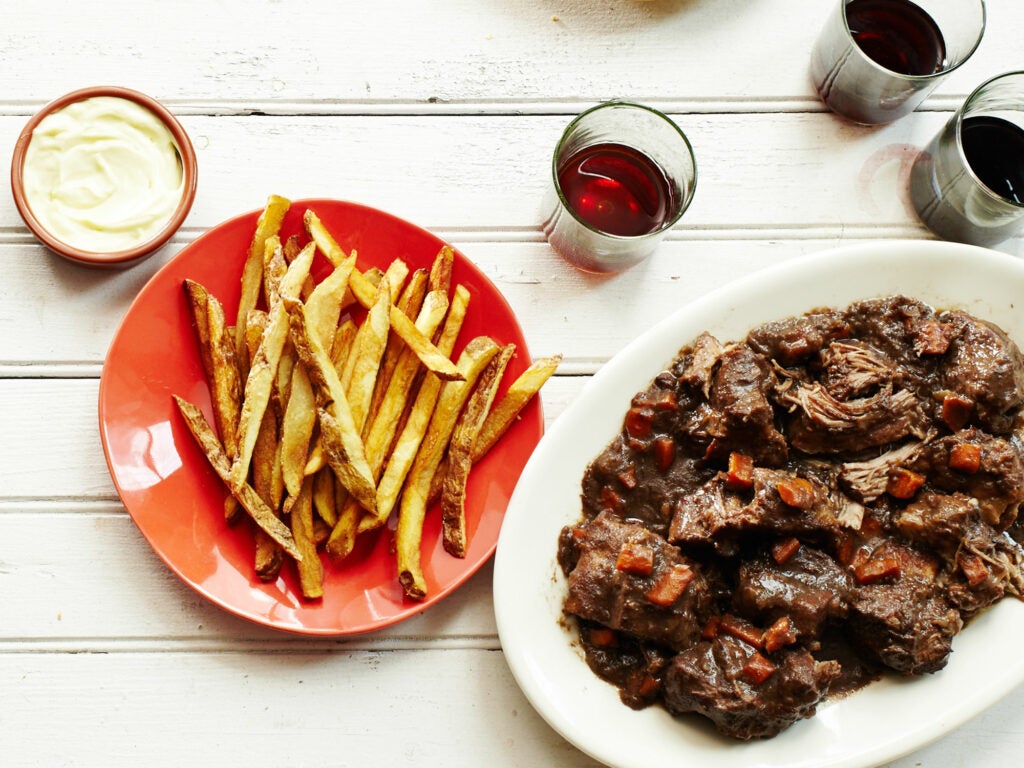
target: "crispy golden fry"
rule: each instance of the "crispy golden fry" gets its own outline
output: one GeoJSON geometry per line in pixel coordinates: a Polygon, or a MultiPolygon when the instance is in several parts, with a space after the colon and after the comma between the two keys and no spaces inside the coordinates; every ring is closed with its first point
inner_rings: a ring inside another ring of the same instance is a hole
{"type": "Polygon", "coordinates": [[[282,298],[291,324],[291,335],[295,348],[313,383],[319,407],[321,440],[327,461],[344,487],[369,510],[376,510],[376,491],[359,431],[355,427],[345,391],[329,357],[317,340],[308,331],[303,304],[298,300],[283,294],[282,298]]]}
{"type": "Polygon", "coordinates": [[[301,487],[311,441],[316,423],[316,400],[307,371],[302,364],[297,364],[293,371],[288,401],[281,427],[281,469],[285,488],[290,496],[297,496],[301,487]]]}
{"type": "MultiPolygon", "coordinates": [[[[449,380],[458,380],[460,375],[454,363],[437,349],[432,342],[417,331],[414,323],[396,307],[391,307],[391,325],[398,334],[417,354],[426,367],[442,379],[449,380]]],[[[340,248],[315,214],[308,209],[303,217],[308,232],[320,251],[334,264],[338,264],[343,255],[340,248]]],[[[374,303],[375,291],[373,287],[358,271],[354,271],[350,282],[353,293],[360,304],[366,309],[374,303]]]]}
{"type": "Polygon", "coordinates": [[[312,478],[307,478],[302,485],[300,493],[292,507],[290,518],[292,534],[297,547],[303,555],[298,565],[301,592],[306,599],[317,599],[323,597],[323,566],[316,548],[313,514],[312,491],[312,478]]]}
{"type": "Polygon", "coordinates": [[[298,560],[302,560],[302,554],[298,549],[291,533],[247,482],[235,487],[231,481],[231,466],[218,439],[199,408],[180,397],[173,397],[190,431],[216,473],[257,524],[282,546],[287,553],[298,560]]]}
{"type": "Polygon", "coordinates": [[[465,380],[445,382],[425,436],[414,461],[403,489],[396,535],[396,546],[399,580],[407,596],[412,599],[424,599],[427,589],[420,558],[420,544],[430,488],[435,473],[447,448],[456,423],[477,379],[500,349],[491,338],[480,336],[469,342],[459,357],[458,366],[465,380]]]}
{"type": "Polygon", "coordinates": [[[305,303],[307,316],[311,329],[325,349],[331,349],[341,313],[341,303],[348,288],[349,279],[355,264],[355,253],[347,258],[316,286],[305,303]]]}
{"type": "MultiPolygon", "coordinates": [[[[379,478],[389,449],[396,433],[401,415],[405,410],[413,384],[422,366],[414,353],[403,345],[402,353],[396,365],[385,394],[378,407],[372,410],[373,417],[364,429],[367,458],[375,479],[379,478]]],[[[366,514],[358,503],[350,499],[345,502],[328,543],[328,554],[335,560],[343,559],[349,554],[354,546],[357,533],[373,529],[383,524],[376,515],[366,514]]],[[[416,324],[424,334],[430,336],[442,321],[448,306],[448,300],[443,294],[431,292],[425,299],[416,324]]]]}
{"type": "Polygon", "coordinates": [[[501,348],[481,374],[454,428],[448,448],[448,467],[443,476],[443,486],[441,499],[443,546],[448,553],[459,558],[465,558],[467,541],[465,514],[465,499],[467,482],[472,460],[472,452],[475,441],[490,409],[505,370],[515,351],[515,346],[510,344],[501,348]]]}
{"type": "Polygon", "coordinates": [[[366,419],[382,358],[387,344],[390,326],[391,293],[389,280],[385,277],[378,287],[378,298],[369,311],[357,334],[353,357],[354,363],[350,377],[344,382],[356,429],[362,434],[364,423],[366,419]]]}
{"type": "MultiPolygon", "coordinates": [[[[280,500],[279,485],[276,480],[278,461],[277,462],[278,428],[276,415],[271,408],[265,412],[253,454],[253,488],[270,509],[275,511],[279,508],[280,500]]],[[[265,532],[257,527],[256,534],[255,569],[258,576],[265,581],[276,579],[284,560],[283,551],[278,543],[265,532]]]]}
{"type": "Polygon", "coordinates": [[[431,268],[429,280],[431,291],[440,291],[446,295],[450,292],[454,262],[454,251],[450,246],[444,245],[435,258],[431,268]]]}
{"type": "MultiPolygon", "coordinates": [[[[395,334],[390,334],[377,377],[369,408],[369,413],[376,413],[385,394],[391,378],[402,354],[406,348],[401,338],[395,334]]],[[[421,269],[413,272],[396,305],[407,316],[411,318],[418,315],[425,299],[427,286],[427,272],[421,269]]],[[[364,436],[369,426],[368,422],[364,430],[364,436]]]]}
{"type": "Polygon", "coordinates": [[[223,308],[220,302],[199,283],[186,279],[183,284],[199,345],[200,355],[208,383],[216,428],[228,457],[233,458],[237,451],[237,433],[242,397],[241,383],[235,358],[234,340],[226,330],[223,308]]]}
{"type": "MultiPolygon", "coordinates": [[[[394,507],[427,429],[442,387],[442,381],[434,375],[427,375],[422,383],[390,455],[386,460],[385,469],[378,485],[376,515],[364,519],[360,526],[361,531],[379,527],[385,523],[394,507]]],[[[463,323],[469,302],[469,292],[462,286],[457,286],[438,344],[440,349],[450,355],[463,323]]]]}
{"type": "MultiPolygon", "coordinates": [[[[357,333],[353,352],[350,356],[352,365],[345,370],[346,377],[343,381],[351,410],[354,427],[361,435],[369,409],[381,360],[387,344],[389,332],[389,312],[391,305],[390,280],[386,273],[378,286],[378,297],[357,333]]],[[[326,546],[328,554],[337,559],[346,556],[352,549],[359,520],[362,514],[360,504],[353,499],[352,503],[344,503],[326,546]]],[[[371,465],[370,470],[372,479],[376,481],[376,475],[371,465]]]]}
{"type": "MultiPolygon", "coordinates": [[[[270,398],[279,363],[288,335],[289,328],[288,317],[283,301],[279,301],[271,308],[269,321],[253,360],[245,385],[239,431],[239,451],[232,467],[232,480],[237,486],[244,482],[248,473],[257,431],[270,398]]],[[[313,249],[307,246],[289,267],[281,283],[282,298],[297,295],[309,271],[313,256],[313,249]]]]}
{"type": "Polygon", "coordinates": [[[265,244],[267,239],[278,234],[284,217],[290,206],[290,201],[280,196],[272,195],[268,199],[265,207],[258,220],[241,277],[241,293],[236,322],[236,336],[235,340],[236,354],[240,359],[243,351],[245,320],[249,311],[256,307],[260,293],[264,264],[265,244]]]}
{"type": "Polygon", "coordinates": [[[477,461],[490,450],[515,421],[522,410],[556,370],[562,359],[561,354],[536,360],[512,383],[501,400],[496,404],[487,418],[476,441],[473,452],[473,462],[477,461]]]}
{"type": "MultiPolygon", "coordinates": [[[[473,464],[479,461],[498,441],[516,420],[522,410],[556,370],[562,358],[561,354],[550,357],[538,359],[511,384],[505,394],[491,410],[475,442],[471,459],[473,464]]],[[[447,458],[439,469],[432,487],[430,497],[431,504],[440,496],[442,488],[442,482],[448,471],[447,458]]]]}
{"type": "MultiPolygon", "coordinates": [[[[314,508],[320,518],[332,529],[337,521],[337,498],[333,471],[326,467],[313,476],[313,496],[314,508]]],[[[328,530],[324,542],[331,531],[328,530]]]]}

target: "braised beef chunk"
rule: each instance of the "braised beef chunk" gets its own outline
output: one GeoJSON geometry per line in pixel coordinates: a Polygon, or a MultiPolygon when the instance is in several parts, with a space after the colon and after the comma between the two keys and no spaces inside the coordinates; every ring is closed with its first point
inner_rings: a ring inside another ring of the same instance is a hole
{"type": "Polygon", "coordinates": [[[961,312],[949,312],[942,315],[942,322],[949,325],[957,333],[939,367],[939,376],[942,389],[961,395],[975,404],[972,422],[995,434],[1005,434],[1012,429],[1024,399],[1024,361],[1015,343],[999,328],[961,312]]]}
{"type": "Polygon", "coordinates": [[[1004,331],[959,311],[940,313],[916,299],[892,295],[761,325],[742,340],[724,342],[703,333],[631,400],[619,435],[590,464],[582,480],[582,519],[559,536],[558,562],[569,579],[565,611],[576,619],[587,662],[595,673],[618,688],[624,704],[637,708],[659,703],[674,714],[700,713],[723,733],[741,739],[769,737],[813,712],[824,696],[847,694],[888,671],[910,676],[936,672],[948,662],[956,633],[976,614],[1005,596],[1024,597],[1024,435],[1024,357],[1004,331]]]}
{"type": "Polygon", "coordinates": [[[721,733],[740,739],[767,738],[777,734],[798,720],[812,716],[818,703],[826,696],[830,683],[840,674],[837,662],[817,662],[806,649],[784,650],[768,659],[746,642],[724,635],[709,641],[704,641],[673,657],[664,678],[664,704],[674,714],[698,713],[710,719],[721,733]]]}
{"type": "Polygon", "coordinates": [[[920,301],[901,295],[852,303],[843,313],[843,317],[850,327],[850,336],[869,345],[900,365],[905,375],[916,375],[931,366],[931,356],[921,354],[923,339],[928,337],[936,318],[935,309],[920,301]]]}
{"type": "Polygon", "coordinates": [[[889,668],[907,674],[919,674],[937,671],[946,665],[954,635],[962,628],[962,617],[936,586],[940,564],[935,556],[893,540],[887,540],[874,550],[855,572],[855,580],[859,582],[852,591],[850,601],[849,630],[864,649],[889,668]],[[881,564],[875,568],[870,567],[875,563],[881,564]]]}
{"type": "Polygon", "coordinates": [[[832,531],[839,527],[841,503],[826,485],[812,477],[803,477],[788,471],[754,467],[749,488],[732,489],[728,473],[720,472],[691,494],[681,497],[676,505],[667,537],[672,543],[713,543],[722,551],[731,551],[740,537],[749,533],[795,534],[832,531]]]}
{"type": "Polygon", "coordinates": [[[787,617],[793,624],[801,640],[812,640],[818,638],[827,623],[844,619],[848,611],[848,598],[852,583],[849,573],[826,554],[812,547],[797,542],[794,552],[784,559],[778,554],[765,553],[740,563],[734,597],[734,605],[741,614],[755,618],[768,625],[787,617]]]}
{"type": "Polygon", "coordinates": [[[785,438],[775,427],[775,413],[768,397],[776,384],[775,377],[766,361],[746,347],[735,347],[722,354],[710,387],[709,402],[712,409],[707,429],[713,439],[713,451],[719,455],[727,455],[730,451],[742,449],[761,465],[777,465],[786,459],[788,452],[785,438]]]}
{"type": "Polygon", "coordinates": [[[639,523],[623,521],[607,513],[602,513],[578,529],[576,548],[578,552],[576,565],[569,575],[569,590],[565,608],[569,614],[672,648],[685,648],[694,642],[710,613],[712,593],[699,565],[682,555],[662,538],[650,532],[639,523]]]}
{"type": "Polygon", "coordinates": [[[907,466],[914,471],[927,475],[932,486],[946,492],[961,492],[975,499],[986,522],[1003,529],[1016,519],[1018,506],[1024,501],[1024,459],[1017,444],[1000,437],[993,436],[979,429],[967,428],[956,433],[930,442],[907,466]]]}
{"type": "Polygon", "coordinates": [[[745,341],[752,349],[764,358],[778,360],[782,365],[787,366],[809,358],[835,339],[845,338],[850,332],[849,324],[840,312],[831,311],[811,312],[807,315],[767,323],[752,330],[745,341]]]}

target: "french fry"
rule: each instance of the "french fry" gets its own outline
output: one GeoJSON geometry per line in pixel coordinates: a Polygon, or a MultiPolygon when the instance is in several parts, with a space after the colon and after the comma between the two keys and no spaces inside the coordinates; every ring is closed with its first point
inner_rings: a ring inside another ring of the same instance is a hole
{"type": "Polygon", "coordinates": [[[322,281],[314,289],[305,303],[307,315],[312,331],[325,349],[331,349],[335,332],[338,327],[342,301],[347,290],[350,276],[355,264],[355,254],[353,253],[338,266],[322,281]]]}
{"type": "Polygon", "coordinates": [[[421,600],[426,596],[427,588],[421,565],[420,550],[423,526],[431,483],[449,442],[457,420],[476,380],[500,349],[491,338],[480,336],[470,341],[461,353],[457,364],[464,380],[445,382],[425,436],[417,453],[402,493],[396,537],[396,547],[399,581],[410,599],[421,600]]]}
{"type": "Polygon", "coordinates": [[[226,326],[222,304],[197,282],[183,281],[211,399],[215,432],[197,407],[175,395],[175,402],[199,448],[228,490],[223,507],[231,522],[245,511],[254,522],[255,574],[264,581],[276,580],[287,557],[296,563],[303,599],[322,598],[324,577],[321,548],[334,560],[351,553],[359,533],[381,528],[400,505],[395,542],[399,581],[410,599],[424,599],[427,588],[420,557],[427,503],[441,494],[444,547],[455,556],[466,556],[466,481],[472,465],[514,422],[524,405],[556,368],[559,360],[540,370],[529,369],[495,405],[505,368],[515,351],[482,335],[467,343],[456,363],[451,356],[466,316],[470,294],[462,284],[453,286],[454,250],[443,245],[429,268],[411,271],[403,259],[393,259],[387,268],[358,269],[356,252],[345,253],[312,210],[303,215],[306,239],[280,231],[291,202],[271,195],[257,223],[242,270],[240,306],[235,326],[226,326]],[[335,267],[322,281],[313,280],[310,269],[317,250],[335,267]]]}
{"type": "Polygon", "coordinates": [[[289,318],[293,343],[301,361],[305,365],[317,397],[321,431],[321,441],[327,461],[344,487],[369,510],[376,510],[376,491],[359,431],[355,427],[344,388],[329,357],[317,340],[308,332],[303,303],[282,293],[282,300],[289,318]]]}
{"type": "MultiPolygon", "coordinates": [[[[363,531],[382,526],[391,514],[427,430],[431,416],[437,403],[443,382],[435,375],[428,375],[424,379],[390,455],[387,459],[384,471],[377,488],[377,508],[376,515],[364,519],[360,526],[363,531]]],[[[469,301],[469,292],[462,286],[457,286],[437,345],[445,354],[450,354],[464,321],[469,301]]]]}
{"type": "Polygon", "coordinates": [[[481,374],[454,428],[448,448],[448,466],[443,478],[443,487],[441,499],[443,546],[448,553],[455,557],[465,558],[467,539],[465,513],[465,499],[467,482],[472,460],[472,452],[476,438],[492,405],[503,374],[515,351],[515,345],[509,344],[501,348],[481,374]]]}
{"type": "MultiPolygon", "coordinates": [[[[270,310],[270,317],[259,347],[255,355],[245,384],[239,430],[239,450],[232,467],[232,482],[236,485],[241,485],[247,476],[258,429],[270,397],[282,353],[289,334],[288,314],[282,301],[278,301],[270,310]]],[[[311,266],[314,250],[307,246],[290,266],[281,282],[282,299],[298,294],[311,266]]]]}
{"type": "Polygon", "coordinates": [[[454,262],[454,250],[449,246],[445,245],[441,249],[432,263],[429,278],[430,290],[442,292],[446,295],[450,292],[454,262]]]}
{"type": "MultiPolygon", "coordinates": [[[[473,465],[484,457],[517,419],[522,410],[556,370],[562,358],[561,354],[534,361],[509,387],[505,394],[490,411],[475,442],[472,454],[473,465]]],[[[431,503],[438,498],[442,489],[442,482],[448,471],[447,458],[439,469],[431,490],[430,499],[431,503]]]]}
{"type": "Polygon", "coordinates": [[[276,515],[262,500],[252,487],[247,483],[236,486],[231,483],[231,466],[216,435],[197,406],[175,395],[174,400],[191,433],[213,469],[259,527],[268,533],[289,555],[298,560],[302,560],[302,554],[297,548],[292,534],[276,515]]]}
{"type": "MultiPolygon", "coordinates": [[[[391,307],[390,278],[385,274],[377,289],[377,299],[357,333],[351,368],[346,368],[347,380],[343,379],[355,429],[362,434],[375,386],[376,379],[388,340],[389,330],[389,311],[391,307]]],[[[358,503],[346,503],[342,507],[326,546],[329,555],[337,559],[345,556],[351,551],[362,512],[358,503]]],[[[375,481],[377,475],[370,466],[370,476],[375,481]]]]}
{"type": "Polygon", "coordinates": [[[301,364],[297,364],[293,370],[289,396],[281,427],[281,470],[285,489],[290,496],[294,497],[298,495],[304,477],[310,443],[316,424],[316,400],[306,368],[301,364]]]}
{"type": "MultiPolygon", "coordinates": [[[[278,442],[278,430],[276,414],[269,408],[265,413],[258,435],[253,457],[252,487],[268,507],[272,510],[278,510],[280,501],[279,484],[276,477],[278,470],[277,450],[278,442]]],[[[255,570],[259,578],[264,581],[270,581],[276,579],[284,560],[282,547],[268,534],[257,526],[255,537],[256,547],[254,561],[255,570]]]]}
{"type": "Polygon", "coordinates": [[[312,491],[313,478],[307,478],[301,487],[300,492],[292,508],[290,517],[292,534],[297,547],[302,554],[302,558],[298,565],[300,588],[304,597],[308,599],[320,599],[323,595],[323,566],[316,548],[313,514],[312,491]]]}
{"type": "MultiPolygon", "coordinates": [[[[405,347],[403,340],[395,334],[390,333],[377,377],[369,408],[369,413],[376,413],[386,392],[392,376],[405,347]]],[[[421,269],[413,272],[397,303],[398,308],[408,317],[417,317],[424,302],[428,285],[427,272],[421,269]]],[[[364,426],[364,437],[369,425],[364,426]]]]}
{"type": "MultiPolygon", "coordinates": [[[[333,471],[326,467],[313,476],[313,498],[314,508],[318,515],[329,527],[333,528],[337,521],[337,500],[335,483],[333,471]]],[[[330,529],[324,537],[325,543],[330,533],[330,529]]]]}
{"type": "Polygon", "coordinates": [[[243,269],[241,279],[241,294],[237,313],[235,346],[237,355],[240,359],[243,351],[245,320],[250,310],[256,308],[262,281],[266,240],[279,232],[284,217],[290,207],[290,200],[276,195],[270,195],[264,209],[258,219],[257,224],[243,269]]]}
{"type": "Polygon", "coordinates": [[[183,284],[199,345],[200,354],[209,387],[216,429],[228,457],[233,458],[237,450],[237,432],[242,392],[235,356],[234,340],[228,336],[222,304],[196,281],[185,279],[183,284]]]}
{"type": "MultiPolygon", "coordinates": [[[[412,387],[421,367],[421,363],[412,351],[404,346],[384,396],[377,408],[372,410],[373,418],[364,427],[364,442],[368,462],[375,479],[379,479],[387,454],[396,433],[401,413],[405,410],[412,387]]],[[[380,526],[390,512],[381,521],[378,515],[364,514],[364,510],[353,499],[347,499],[341,508],[341,512],[327,545],[328,554],[335,560],[342,560],[352,551],[357,534],[380,526]]],[[[432,292],[426,296],[416,324],[425,335],[431,335],[444,318],[448,305],[448,299],[443,294],[432,292]]]]}
{"type": "Polygon", "coordinates": [[[563,357],[559,355],[538,359],[512,383],[501,400],[496,404],[486,420],[476,440],[473,452],[473,462],[477,461],[491,449],[515,421],[523,409],[557,369],[563,357]]]}
{"type": "MultiPolygon", "coordinates": [[[[437,349],[432,342],[416,330],[415,324],[396,307],[392,306],[390,312],[391,325],[398,334],[417,354],[426,367],[442,379],[449,380],[458,380],[460,375],[454,363],[437,349]]],[[[313,211],[307,210],[303,216],[307,231],[319,249],[330,262],[337,264],[342,257],[341,249],[313,211]]],[[[364,308],[369,308],[374,300],[375,290],[359,271],[354,271],[350,282],[354,296],[364,308]]]]}

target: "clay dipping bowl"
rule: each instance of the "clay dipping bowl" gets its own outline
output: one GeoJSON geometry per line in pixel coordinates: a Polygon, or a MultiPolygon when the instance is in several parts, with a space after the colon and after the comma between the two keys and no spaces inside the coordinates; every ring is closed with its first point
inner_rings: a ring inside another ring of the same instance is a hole
{"type": "Polygon", "coordinates": [[[20,215],[37,240],[55,253],[74,263],[95,268],[125,268],[141,262],[165,245],[185,220],[194,202],[197,180],[197,162],[195,152],[189,136],[173,114],[154,98],[134,90],[116,86],[93,86],[70,92],[49,103],[31,118],[20,133],[14,148],[11,170],[11,187],[15,203],[20,215]],[[33,213],[26,197],[24,173],[25,157],[35,129],[44,118],[73,103],[94,97],[114,97],[134,102],[147,110],[166,126],[175,141],[184,178],[182,193],[177,205],[169,219],[159,230],[146,240],[121,250],[103,252],[86,250],[63,242],[46,229],[33,213]]]}

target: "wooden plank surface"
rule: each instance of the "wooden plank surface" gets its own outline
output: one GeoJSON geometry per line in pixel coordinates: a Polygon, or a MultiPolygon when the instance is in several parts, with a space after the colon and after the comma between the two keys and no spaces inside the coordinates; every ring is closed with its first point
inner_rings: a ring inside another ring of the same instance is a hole
{"type": "MultiPolygon", "coordinates": [[[[916,114],[889,127],[857,127],[824,111],[806,75],[810,48],[833,2],[818,0],[393,0],[379,4],[262,0],[8,4],[0,30],[0,156],[9,156],[22,125],[45,102],[80,86],[108,83],[138,88],[164,100],[190,132],[200,159],[199,193],[190,217],[169,246],[151,260],[126,272],[92,272],[59,261],[30,239],[8,195],[0,196],[0,650],[0,766],[240,765],[394,766],[596,766],[540,720],[516,686],[503,660],[494,622],[489,564],[444,602],[398,626],[357,638],[311,640],[259,627],[224,613],[178,581],[147,545],[116,496],[99,444],[96,403],[105,350],[135,295],[158,268],[199,234],[233,215],[260,207],[270,193],[355,200],[396,213],[452,242],[490,277],[512,304],[534,356],[561,352],[566,360],[543,394],[546,420],[553,423],[604,362],[659,319],[733,278],[825,248],[887,239],[929,237],[907,204],[906,183],[911,160],[973,87],[993,74],[1023,67],[1024,6],[1017,0],[988,0],[988,31],[976,56],[941,85],[916,114]],[[694,144],[700,173],[693,207],[650,261],[622,275],[603,279],[572,270],[545,244],[540,228],[552,149],[567,120],[587,104],[622,97],[664,108],[679,122],[694,144]]],[[[889,764],[888,768],[1016,765],[1024,745],[1024,690],[1020,690],[938,743],[889,764]]],[[[998,247],[1024,257],[1024,236],[998,247]]]]}

